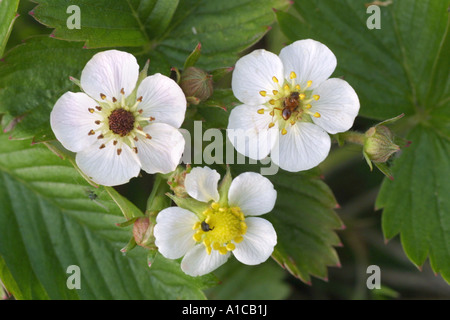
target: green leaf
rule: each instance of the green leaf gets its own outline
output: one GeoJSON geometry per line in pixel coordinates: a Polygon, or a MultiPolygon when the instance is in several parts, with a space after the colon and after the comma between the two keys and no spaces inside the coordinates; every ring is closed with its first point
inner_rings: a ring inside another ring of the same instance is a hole
{"type": "Polygon", "coordinates": [[[402,154],[394,163],[392,170],[394,177],[393,181],[385,180],[380,191],[376,204],[377,208],[383,208],[382,224],[385,237],[389,239],[400,233],[402,244],[407,255],[417,266],[422,266],[428,256],[432,267],[436,273],[440,273],[445,280],[450,283],[450,200],[448,196],[450,192],[450,186],[448,178],[450,174],[450,139],[439,136],[433,129],[418,125],[407,137],[413,141],[410,147],[404,149],[402,154]]]}
{"type": "Polygon", "coordinates": [[[202,46],[202,57],[195,66],[207,70],[212,70],[221,67],[229,67],[235,64],[238,53],[254,44],[266,34],[275,18],[272,8],[280,9],[286,9],[289,1],[283,0],[259,0],[256,6],[254,1],[230,0],[225,1],[219,0],[186,0],[181,2],[172,20],[171,27],[166,34],[158,43],[156,50],[162,53],[177,67],[181,68],[186,58],[199,42],[202,46]]]}
{"type": "Polygon", "coordinates": [[[11,126],[14,130],[9,134],[14,138],[23,139],[37,136],[38,140],[45,140],[54,137],[50,127],[49,118],[50,113],[58,98],[67,91],[76,89],[75,85],[69,80],[69,76],[79,76],[85,64],[95,52],[81,49],[81,44],[60,41],[46,37],[39,36],[28,40],[25,44],[20,45],[8,52],[0,63],[0,113],[7,113],[14,122],[11,126]]]}
{"type": "Polygon", "coordinates": [[[221,267],[214,272],[221,281],[221,284],[206,291],[207,297],[213,300],[279,300],[286,299],[289,292],[289,287],[284,281],[284,273],[273,261],[256,266],[250,266],[244,265],[232,257],[221,267]]]}
{"type": "Polygon", "coordinates": [[[7,43],[12,29],[13,24],[17,17],[17,11],[19,0],[8,0],[4,1],[0,1],[0,57],[2,57],[7,43]]]}
{"type": "Polygon", "coordinates": [[[147,265],[147,251],[139,247],[132,250],[125,257],[120,251],[132,237],[130,227],[122,228],[115,225],[125,220],[120,210],[103,187],[95,188],[89,185],[77,172],[70,163],[59,158],[42,145],[31,146],[29,141],[9,141],[5,135],[0,135],[0,274],[6,286],[17,298],[26,299],[204,299],[202,290],[216,281],[210,276],[195,278],[187,276],[180,270],[179,263],[157,256],[150,269],[147,265]],[[69,290],[65,284],[69,276],[66,272],[69,265],[79,265],[81,272],[81,290],[69,290]]]}
{"type": "Polygon", "coordinates": [[[294,6],[300,16],[298,17],[281,11],[277,12],[278,21],[285,35],[292,41],[308,38],[312,38],[325,44],[335,53],[338,63],[334,76],[338,77],[343,76],[355,89],[361,101],[360,115],[382,120],[404,113],[408,116],[438,106],[448,100],[449,79],[448,74],[449,65],[448,54],[449,44],[448,29],[449,21],[448,8],[449,4],[447,0],[421,0],[417,1],[403,0],[396,0],[385,6],[380,6],[381,13],[380,17],[381,29],[369,29],[365,23],[371,14],[366,12],[367,0],[345,1],[323,0],[314,0],[310,1],[296,1],[294,6]]]}
{"type": "MultiPolygon", "coordinates": [[[[287,269],[290,273],[304,282],[309,283],[312,275],[323,279],[327,278],[327,266],[340,266],[339,259],[333,247],[342,245],[334,230],[343,228],[343,224],[334,211],[337,205],[334,195],[327,185],[319,178],[316,170],[299,173],[284,172],[280,170],[277,174],[266,177],[272,181],[277,192],[277,199],[275,207],[271,213],[265,214],[264,218],[271,221],[277,233],[277,244],[272,256],[282,267],[287,269]]],[[[231,168],[240,172],[246,169],[254,171],[255,166],[240,166],[231,168]]]]}
{"type": "Polygon", "coordinates": [[[75,4],[65,1],[43,0],[37,0],[38,6],[33,9],[32,13],[39,22],[55,29],[52,34],[55,38],[68,40],[85,41],[85,46],[95,48],[113,46],[141,46],[147,43],[149,40],[144,26],[139,24],[138,16],[133,7],[130,1],[125,0],[113,1],[102,0],[96,1],[82,0],[75,3],[79,9],[80,29],[69,29],[68,24],[72,18],[75,19],[78,12],[68,10],[70,5],[75,4]]]}
{"type": "Polygon", "coordinates": [[[68,3],[64,0],[37,0],[38,5],[34,10],[34,15],[39,22],[56,29],[52,33],[57,39],[85,41],[87,46],[92,48],[107,47],[143,47],[144,55],[150,54],[152,60],[182,68],[186,59],[199,42],[202,46],[202,58],[197,67],[212,69],[234,65],[238,53],[255,43],[269,30],[268,26],[274,22],[273,8],[282,9],[287,8],[288,0],[260,0],[256,7],[253,1],[231,0],[185,0],[180,2],[176,0],[101,0],[97,1],[81,0],[77,2],[81,13],[81,29],[67,29],[67,20],[71,15],[66,13],[68,3]]]}

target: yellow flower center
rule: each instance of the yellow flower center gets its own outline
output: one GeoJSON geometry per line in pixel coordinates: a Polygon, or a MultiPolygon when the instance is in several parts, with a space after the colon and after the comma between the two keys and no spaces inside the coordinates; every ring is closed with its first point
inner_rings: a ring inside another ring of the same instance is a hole
{"type": "Polygon", "coordinates": [[[243,239],[243,235],[247,232],[247,227],[244,215],[239,207],[222,207],[217,203],[213,203],[210,208],[209,208],[203,212],[204,220],[194,224],[193,228],[196,232],[193,237],[195,241],[203,243],[208,254],[211,254],[213,249],[219,251],[220,254],[224,254],[235,249],[235,243],[240,243],[243,239]]]}
{"type": "Polygon", "coordinates": [[[321,116],[318,112],[311,112],[311,102],[321,99],[319,95],[313,95],[311,90],[309,88],[312,84],[311,80],[307,81],[306,87],[302,88],[296,81],[297,77],[296,73],[292,71],[290,74],[289,80],[285,80],[283,84],[280,84],[279,80],[274,76],[271,80],[279,87],[271,92],[263,91],[258,92],[261,96],[270,98],[265,105],[265,107],[258,110],[259,115],[268,112],[272,117],[272,121],[269,125],[269,129],[273,127],[277,122],[279,129],[284,136],[287,132],[287,128],[295,124],[300,121],[306,121],[311,122],[311,116],[318,118],[321,116]]]}

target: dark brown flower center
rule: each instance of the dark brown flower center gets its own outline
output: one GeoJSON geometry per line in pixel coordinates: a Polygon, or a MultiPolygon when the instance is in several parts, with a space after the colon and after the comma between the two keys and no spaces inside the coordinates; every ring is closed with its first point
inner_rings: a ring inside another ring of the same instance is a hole
{"type": "Polygon", "coordinates": [[[109,128],[112,132],[121,136],[125,136],[129,133],[134,129],[135,118],[132,112],[122,109],[117,109],[113,111],[108,118],[109,122],[109,128]]]}

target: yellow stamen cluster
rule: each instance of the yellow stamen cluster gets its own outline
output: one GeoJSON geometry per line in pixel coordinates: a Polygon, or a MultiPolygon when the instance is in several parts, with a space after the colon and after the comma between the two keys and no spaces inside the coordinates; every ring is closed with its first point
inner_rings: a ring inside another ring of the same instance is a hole
{"type": "Polygon", "coordinates": [[[192,229],[197,231],[192,238],[197,242],[202,242],[208,254],[211,254],[212,250],[217,250],[220,254],[224,254],[235,249],[235,244],[243,241],[243,235],[247,232],[247,227],[244,215],[239,207],[222,207],[217,203],[212,203],[211,207],[203,212],[204,220],[195,223],[192,229]]]}
{"type": "Polygon", "coordinates": [[[258,114],[263,114],[268,111],[272,118],[272,122],[269,123],[269,128],[273,128],[277,122],[281,135],[287,134],[290,125],[294,125],[299,121],[309,121],[310,117],[320,118],[321,117],[320,113],[309,111],[312,107],[311,102],[320,100],[320,95],[312,94],[312,90],[308,89],[312,86],[312,80],[307,81],[306,85],[303,89],[296,81],[297,75],[293,70],[289,75],[289,79],[286,79],[282,84],[277,77],[273,76],[272,80],[278,88],[270,91],[259,91],[259,94],[263,97],[268,97],[269,99],[265,105],[265,107],[257,110],[258,114]],[[297,96],[298,106],[296,107],[289,103],[288,99],[297,96]]]}

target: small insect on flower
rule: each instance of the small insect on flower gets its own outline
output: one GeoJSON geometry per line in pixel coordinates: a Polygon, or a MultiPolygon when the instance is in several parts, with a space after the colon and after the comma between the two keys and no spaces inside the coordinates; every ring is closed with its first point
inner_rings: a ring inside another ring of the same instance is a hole
{"type": "Polygon", "coordinates": [[[336,58],[329,48],[319,42],[309,39],[297,41],[281,50],[279,56],[262,49],[256,50],[237,61],[232,78],[232,89],[235,96],[242,104],[237,106],[231,111],[227,131],[229,139],[238,152],[255,160],[261,160],[270,155],[273,162],[283,169],[293,172],[311,169],[321,163],[328,155],[331,145],[331,140],[328,133],[333,134],[346,131],[351,128],[359,110],[359,100],[353,88],[344,80],[330,77],[337,64],[336,58]]]}
{"type": "Polygon", "coordinates": [[[202,221],[201,224],[201,229],[205,232],[214,230],[214,226],[212,229],[205,221],[202,221]]]}
{"type": "Polygon", "coordinates": [[[109,212],[109,209],[103,204],[96,199],[98,199],[98,195],[93,191],[88,188],[86,188],[85,191],[88,197],[92,202],[96,203],[96,204],[104,209],[109,212]]]}
{"type": "Polygon", "coordinates": [[[288,120],[291,116],[293,112],[298,112],[297,107],[298,109],[299,103],[299,93],[297,92],[292,92],[289,97],[286,97],[283,103],[283,105],[282,116],[284,120],[288,120]]]}
{"type": "Polygon", "coordinates": [[[170,259],[177,259],[183,257],[181,264],[182,270],[189,275],[196,276],[209,273],[225,263],[232,253],[243,264],[254,265],[264,262],[270,257],[277,242],[277,236],[272,224],[268,221],[257,216],[270,212],[274,207],[277,194],[271,182],[259,174],[251,172],[243,173],[232,180],[228,172],[217,191],[220,176],[216,171],[206,167],[196,167],[186,175],[185,182],[186,192],[194,199],[189,199],[190,206],[188,210],[182,207],[185,199],[174,196],[174,200],[181,207],[172,207],[162,210],[156,218],[156,225],[154,229],[155,243],[162,255],[170,259]],[[193,202],[198,208],[194,209],[193,202]]]}
{"type": "Polygon", "coordinates": [[[180,87],[168,77],[158,74],[147,77],[147,68],[139,74],[139,66],[134,56],[128,53],[115,50],[110,50],[95,54],[82,71],[79,84],[83,92],[67,92],[58,99],[51,113],[50,120],[52,129],[56,137],[66,149],[76,153],[76,163],[83,172],[96,183],[107,186],[119,185],[128,182],[132,177],[136,177],[142,169],[148,173],[168,173],[174,170],[178,164],[184,149],[184,138],[178,130],[184,120],[186,105],[186,99],[180,87]]]}

